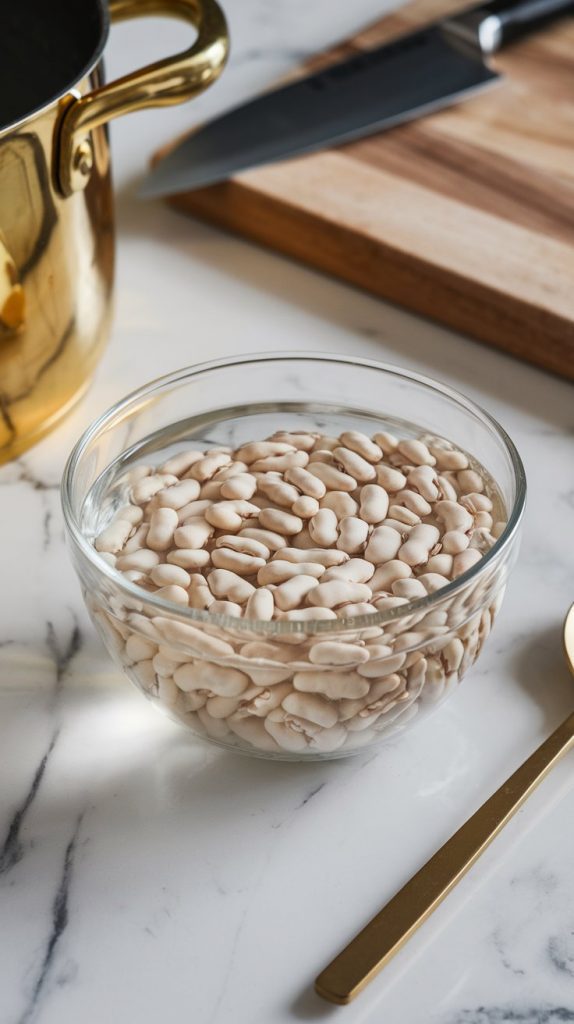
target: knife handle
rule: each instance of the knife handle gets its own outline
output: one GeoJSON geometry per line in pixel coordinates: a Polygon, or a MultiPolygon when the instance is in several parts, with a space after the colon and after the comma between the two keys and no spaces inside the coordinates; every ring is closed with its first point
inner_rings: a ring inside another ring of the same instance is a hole
{"type": "Polygon", "coordinates": [[[482,4],[448,20],[447,25],[457,33],[478,44],[484,56],[494,54],[507,43],[523,36],[551,21],[570,12],[574,12],[574,0],[490,0],[486,4],[482,4]]]}

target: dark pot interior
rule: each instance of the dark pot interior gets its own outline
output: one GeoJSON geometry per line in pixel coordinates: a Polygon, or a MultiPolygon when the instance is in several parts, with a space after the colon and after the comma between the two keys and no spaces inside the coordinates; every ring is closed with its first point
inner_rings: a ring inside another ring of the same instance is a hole
{"type": "Polygon", "coordinates": [[[96,63],[102,52],[108,33],[108,5],[98,0],[4,0],[0,17],[0,130],[27,117],[53,101],[73,87],[96,63]]]}

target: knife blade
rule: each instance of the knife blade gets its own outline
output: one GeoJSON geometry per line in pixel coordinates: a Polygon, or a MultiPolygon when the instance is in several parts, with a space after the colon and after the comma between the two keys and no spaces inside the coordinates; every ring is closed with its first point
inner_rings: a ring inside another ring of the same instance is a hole
{"type": "Polygon", "coordinates": [[[504,43],[574,8],[574,0],[492,0],[375,48],[363,52],[234,109],[187,136],[153,167],[140,189],[140,196],[150,198],[200,188],[223,180],[247,168],[311,152],[373,134],[456,103],[498,81],[500,76],[485,59],[498,50],[504,43]]]}

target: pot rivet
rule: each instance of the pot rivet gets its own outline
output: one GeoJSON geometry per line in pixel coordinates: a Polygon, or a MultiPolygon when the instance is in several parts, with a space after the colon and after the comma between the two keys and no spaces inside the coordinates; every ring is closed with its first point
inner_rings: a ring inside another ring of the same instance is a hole
{"type": "Polygon", "coordinates": [[[93,168],[94,160],[93,148],[89,139],[85,139],[76,147],[73,158],[73,166],[74,172],[85,178],[89,177],[93,168]]]}

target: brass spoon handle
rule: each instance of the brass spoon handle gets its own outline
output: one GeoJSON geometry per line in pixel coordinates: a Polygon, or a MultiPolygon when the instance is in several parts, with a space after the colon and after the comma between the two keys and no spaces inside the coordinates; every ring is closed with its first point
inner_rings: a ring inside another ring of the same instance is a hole
{"type": "Polygon", "coordinates": [[[563,754],[574,746],[574,714],[571,714],[552,734],[431,858],[323,971],[316,979],[315,987],[318,994],[333,1003],[348,1004],[383,967],[433,911],[471,866],[563,754]]]}

